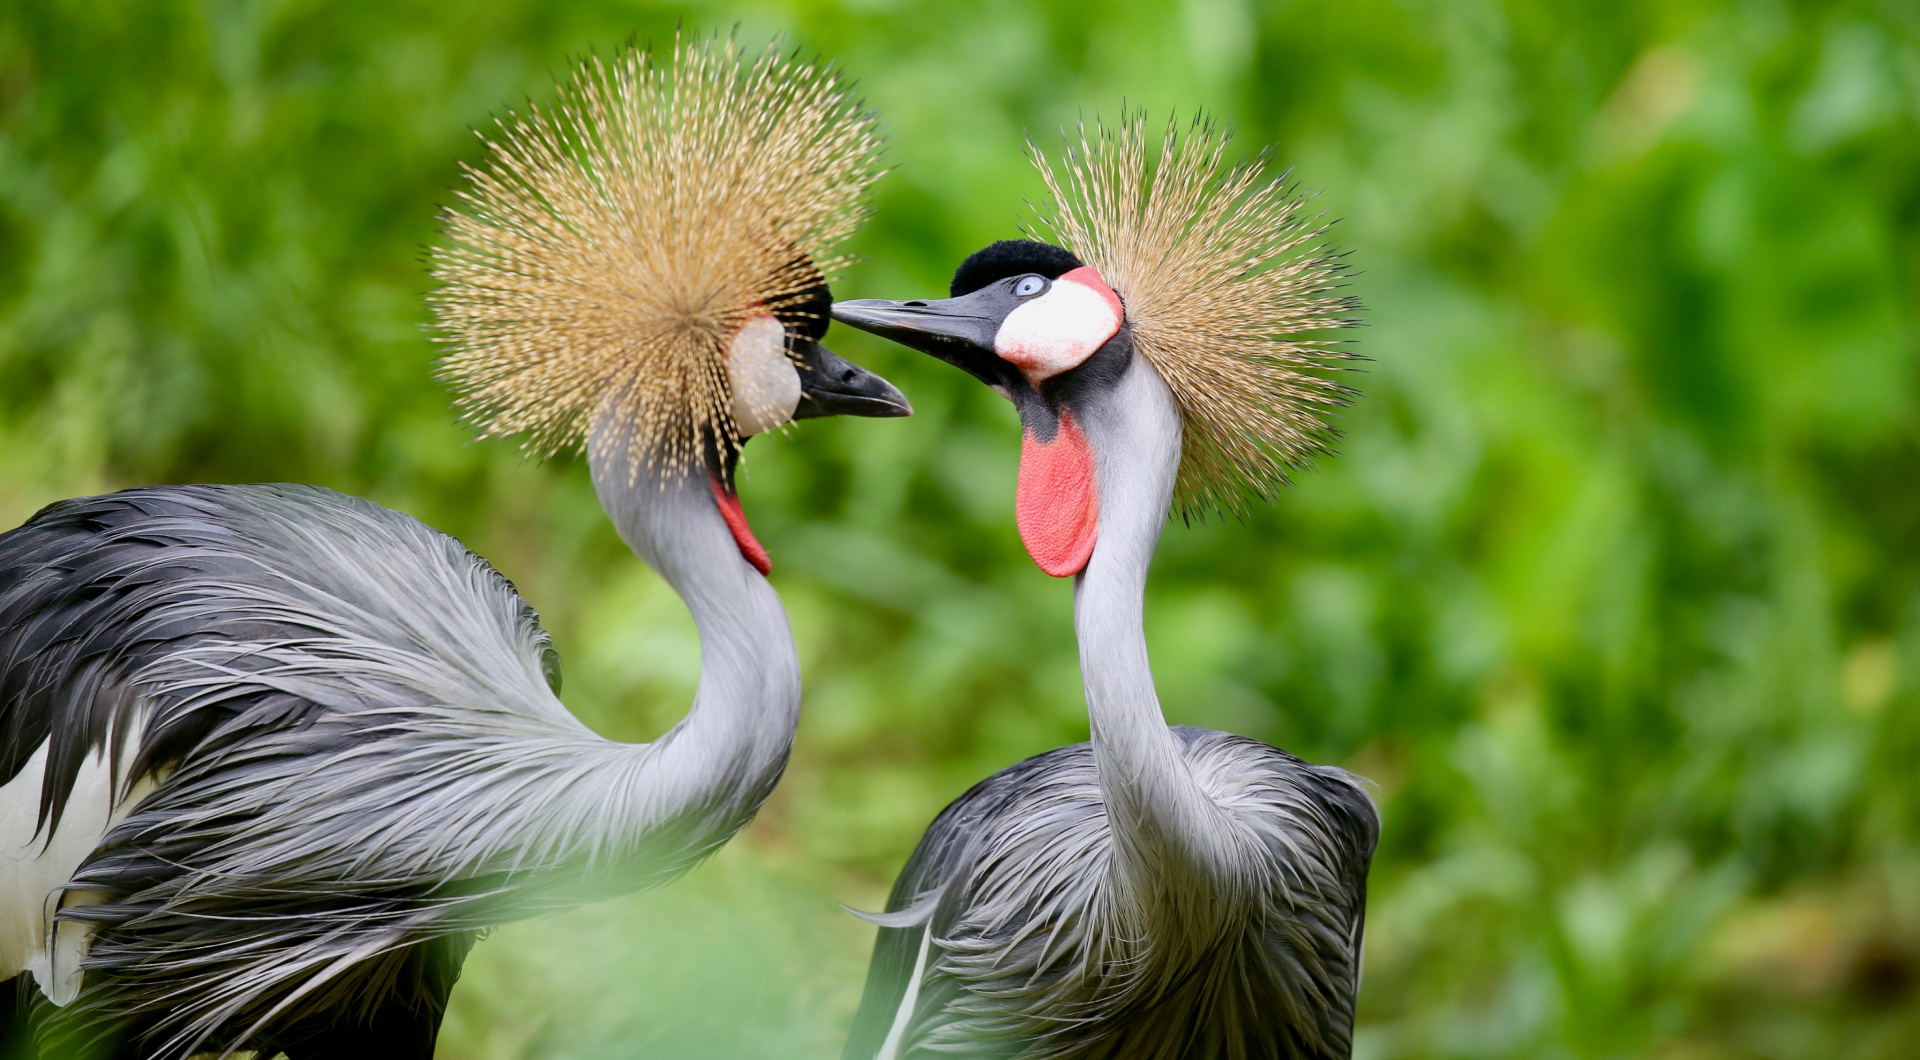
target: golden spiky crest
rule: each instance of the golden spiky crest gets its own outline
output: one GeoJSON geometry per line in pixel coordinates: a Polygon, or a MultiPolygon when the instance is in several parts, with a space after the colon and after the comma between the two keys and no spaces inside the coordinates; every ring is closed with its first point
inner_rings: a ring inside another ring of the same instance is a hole
{"type": "Polygon", "coordinates": [[[1172,119],[1150,170],[1145,115],[1135,112],[1112,129],[1097,122],[1092,136],[1081,122],[1077,148],[1070,142],[1057,166],[1029,142],[1029,153],[1053,198],[1052,209],[1041,218],[1058,242],[1095,269],[1122,298],[1135,346],[1165,379],[1184,416],[1183,456],[1176,489],[1177,506],[1187,516],[1240,512],[1248,495],[1266,498],[1287,481],[1288,473],[1324,451],[1333,432],[1324,419],[1328,409],[1346,404],[1351,391],[1325,375],[1352,357],[1324,332],[1352,325],[1357,302],[1334,293],[1342,281],[1342,266],[1323,241],[1325,229],[1303,214],[1303,200],[1280,179],[1267,179],[1265,157],[1230,168],[1224,161],[1230,135],[1202,115],[1182,135],[1172,119]]]}
{"type": "Polygon", "coordinates": [[[640,47],[582,61],[548,103],[498,120],[482,166],[463,168],[468,183],[446,216],[446,242],[432,251],[433,276],[442,286],[429,298],[449,352],[439,366],[462,412],[484,437],[523,434],[523,447],[541,457],[581,445],[591,424],[609,414],[628,437],[635,471],[682,472],[699,461],[708,433],[722,444],[737,443],[726,357],[732,337],[751,316],[789,309],[846,262],[827,253],[866,218],[865,192],[880,175],[877,120],[854,99],[834,68],[784,55],[777,41],[751,56],[731,38],[677,39],[665,63],[640,47]]]}

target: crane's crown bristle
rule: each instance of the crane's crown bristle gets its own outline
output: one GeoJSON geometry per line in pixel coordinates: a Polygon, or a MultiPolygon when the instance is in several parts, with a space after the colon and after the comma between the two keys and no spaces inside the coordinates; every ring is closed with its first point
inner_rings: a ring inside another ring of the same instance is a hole
{"type": "Polygon", "coordinates": [[[827,279],[845,260],[828,254],[866,217],[865,193],[880,174],[877,120],[854,99],[835,68],[784,54],[777,41],[750,55],[734,39],[710,37],[677,42],[664,61],[637,47],[580,62],[547,103],[497,121],[481,165],[463,167],[467,182],[446,214],[446,242],[432,251],[433,276],[442,285],[430,298],[447,352],[440,366],[462,412],[485,436],[522,435],[525,448],[542,456],[579,446],[595,424],[610,423],[629,440],[635,468],[681,471],[698,462],[708,441],[737,442],[726,360],[729,344],[748,320],[772,312],[792,334],[818,339],[827,325],[827,279]]]}
{"type": "Polygon", "coordinates": [[[1070,255],[1094,267],[1122,299],[1135,346],[1165,379],[1183,412],[1183,456],[1176,489],[1178,507],[1188,516],[1240,511],[1249,496],[1266,497],[1326,448],[1334,433],[1325,420],[1330,409],[1346,404],[1353,391],[1328,376],[1352,355],[1324,333],[1353,324],[1357,302],[1338,294],[1343,268],[1324,240],[1325,228],[1303,214],[1303,200],[1280,178],[1267,178],[1265,158],[1231,167],[1223,159],[1230,135],[1202,115],[1183,133],[1171,119],[1153,165],[1149,167],[1145,114],[1128,114],[1115,128],[1082,125],[1056,165],[1029,143],[1029,152],[1054,200],[1041,220],[1070,255]]]}

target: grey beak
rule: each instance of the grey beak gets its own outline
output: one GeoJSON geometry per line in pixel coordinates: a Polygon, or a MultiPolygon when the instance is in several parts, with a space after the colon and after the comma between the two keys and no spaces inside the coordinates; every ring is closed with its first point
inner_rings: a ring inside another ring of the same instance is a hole
{"type": "Polygon", "coordinates": [[[794,420],[840,415],[883,418],[908,416],[914,411],[905,396],[887,380],[842,358],[817,342],[796,338],[794,348],[800,359],[802,397],[794,412],[794,420]]]}
{"type": "Polygon", "coordinates": [[[1012,299],[994,287],[956,298],[928,301],[918,300],[901,302],[872,299],[852,300],[834,303],[831,312],[834,319],[932,356],[954,366],[993,386],[1007,386],[1010,367],[994,353],[994,340],[1005,317],[1012,306],[1012,299]]]}
{"type": "Polygon", "coordinates": [[[942,357],[944,348],[959,343],[990,351],[1004,313],[1004,308],[980,304],[981,300],[967,295],[960,298],[929,301],[892,301],[876,299],[851,300],[834,303],[831,311],[834,319],[912,348],[942,357]]]}

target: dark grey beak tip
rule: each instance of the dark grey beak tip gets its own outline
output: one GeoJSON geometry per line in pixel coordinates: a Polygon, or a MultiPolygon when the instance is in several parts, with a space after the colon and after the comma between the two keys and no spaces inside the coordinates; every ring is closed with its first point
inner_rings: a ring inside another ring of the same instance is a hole
{"type": "Polygon", "coordinates": [[[809,342],[798,348],[802,355],[802,399],[794,414],[796,420],[841,415],[875,418],[895,418],[910,415],[913,410],[906,398],[895,386],[875,373],[847,361],[817,342],[809,342]]]}
{"type": "Polygon", "coordinates": [[[835,395],[829,399],[834,406],[833,415],[852,415],[870,418],[898,418],[912,415],[914,411],[906,396],[890,383],[876,375],[872,380],[879,385],[860,395],[835,395]]]}

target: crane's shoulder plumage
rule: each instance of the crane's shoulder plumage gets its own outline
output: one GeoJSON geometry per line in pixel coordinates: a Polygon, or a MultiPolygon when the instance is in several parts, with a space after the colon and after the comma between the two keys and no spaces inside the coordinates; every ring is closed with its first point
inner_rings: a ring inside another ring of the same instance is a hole
{"type": "MultiPolygon", "coordinates": [[[[1066,747],[1017,763],[975,786],[947,807],[928,830],[896,884],[888,909],[901,910],[930,901],[935,958],[929,961],[896,1056],[1034,1057],[1117,1057],[1183,1060],[1229,1055],[1290,1060],[1343,1056],[1350,1038],[1367,870],[1378,835],[1378,815],[1356,779],[1339,769],[1313,766],[1261,742],[1211,730],[1175,727],[1188,766],[1233,823],[1260,866],[1253,914],[1224,934],[1202,967],[1160,968],[1153,946],[1115,949],[1101,916],[1112,838],[1090,744],[1066,747]],[[1161,998],[1151,1005],[1115,1004],[1120,995],[1158,990],[1161,998]],[[1303,992],[1330,995],[1317,1007],[1288,1005],[1303,992]],[[1086,958],[1104,946],[1116,967],[1086,958]],[[1126,1012],[1120,1021],[1091,1015],[1126,1012]]],[[[882,928],[863,1001],[844,1058],[865,1060],[877,1056],[908,990],[922,929],[882,928]]]]}
{"type": "Polygon", "coordinates": [[[502,576],[456,541],[401,513],[314,486],[160,486],[58,502],[0,538],[0,780],[12,780],[46,747],[38,790],[40,828],[55,831],[83,766],[109,756],[119,783],[157,785],[95,841],[66,884],[88,898],[57,917],[92,935],[85,986],[61,1019],[83,1031],[88,1018],[146,1012],[163,1042],[233,1033],[355,950],[374,966],[368,975],[338,976],[285,1013],[287,1019],[418,965],[421,982],[452,982],[419,945],[464,948],[463,938],[489,921],[475,907],[514,878],[516,849],[536,869],[541,851],[516,847],[512,822],[475,821],[457,810],[491,783],[485,754],[517,739],[532,759],[593,738],[553,696],[558,664],[535,614],[502,576]],[[194,912],[213,903],[227,915],[210,920],[194,912]],[[192,1011],[186,1024],[168,1024],[167,1011],[192,1011]]]}
{"type": "MultiPolygon", "coordinates": [[[[0,538],[0,781],[10,780],[43,742],[53,737],[42,823],[57,824],[71,778],[86,754],[103,746],[134,709],[164,687],[176,698],[204,691],[204,678],[225,669],[264,674],[293,655],[326,656],[379,640],[417,657],[462,649],[457,640],[480,626],[511,643],[513,657],[529,658],[557,679],[557,659],[533,612],[485,561],[411,517],[323,488],[297,485],[150,487],[57,502],[0,538]]],[[[237,721],[285,727],[311,712],[415,694],[402,686],[337,688],[337,696],[307,697],[261,682],[244,697],[195,700],[188,709],[164,711],[140,749],[139,774],[165,767],[220,727],[237,721]]]]}

